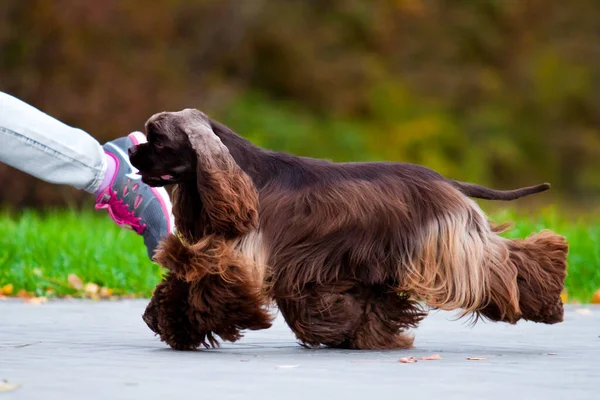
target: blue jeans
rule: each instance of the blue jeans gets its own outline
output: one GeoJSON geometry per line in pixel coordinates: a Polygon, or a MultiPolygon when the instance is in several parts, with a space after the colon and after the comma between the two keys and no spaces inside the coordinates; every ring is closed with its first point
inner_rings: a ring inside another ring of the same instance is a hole
{"type": "Polygon", "coordinates": [[[65,184],[94,193],[102,181],[106,170],[106,160],[102,146],[91,136],[85,131],[71,127],[55,119],[35,108],[10,95],[0,92],[0,161],[47,182],[58,184],[65,184]]]}

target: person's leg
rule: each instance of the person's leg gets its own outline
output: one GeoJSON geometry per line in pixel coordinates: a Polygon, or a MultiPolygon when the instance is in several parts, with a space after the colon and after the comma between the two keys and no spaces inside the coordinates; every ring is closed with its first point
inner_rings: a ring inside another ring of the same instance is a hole
{"type": "Polygon", "coordinates": [[[65,184],[94,193],[101,183],[107,168],[106,158],[103,149],[97,141],[84,131],[68,126],[33,107],[10,95],[0,92],[0,161],[47,182],[59,184],[65,184]]]}
{"type": "Polygon", "coordinates": [[[85,131],[71,127],[10,95],[0,92],[0,161],[47,182],[59,184],[66,184],[89,192],[96,195],[98,209],[106,209],[115,222],[124,227],[129,227],[144,236],[144,241],[151,258],[160,239],[172,231],[173,225],[170,200],[166,191],[162,188],[151,188],[141,182],[136,170],[129,162],[126,150],[132,145],[145,141],[145,136],[138,132],[108,143],[102,146],[85,131]]]}

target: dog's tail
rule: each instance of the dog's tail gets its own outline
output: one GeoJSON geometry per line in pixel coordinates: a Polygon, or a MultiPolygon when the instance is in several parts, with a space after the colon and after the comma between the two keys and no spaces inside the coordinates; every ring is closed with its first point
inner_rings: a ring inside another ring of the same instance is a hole
{"type": "Polygon", "coordinates": [[[450,183],[456,188],[464,194],[470,197],[489,200],[495,200],[508,201],[517,199],[538,193],[544,192],[550,189],[551,185],[549,183],[545,183],[533,186],[510,190],[497,190],[485,187],[480,185],[452,180],[450,183]]]}

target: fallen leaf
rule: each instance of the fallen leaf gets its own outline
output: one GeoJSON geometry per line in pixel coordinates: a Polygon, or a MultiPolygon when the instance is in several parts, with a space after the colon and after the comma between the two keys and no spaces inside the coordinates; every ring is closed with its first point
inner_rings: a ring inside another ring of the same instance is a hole
{"type": "Polygon", "coordinates": [[[425,357],[421,357],[421,360],[441,360],[442,358],[439,354],[435,354],[430,356],[425,357]]]}
{"type": "Polygon", "coordinates": [[[100,301],[101,299],[101,297],[97,294],[92,294],[88,296],[91,300],[96,301],[100,301]]]}
{"type": "Polygon", "coordinates": [[[405,357],[400,359],[399,362],[404,363],[415,363],[419,361],[414,357],[412,356],[408,356],[410,357],[405,357]]]}
{"type": "Polygon", "coordinates": [[[3,380],[1,381],[0,382],[0,392],[8,392],[13,391],[17,389],[22,385],[18,384],[12,384],[7,381],[8,380],[3,380]]]}
{"type": "Polygon", "coordinates": [[[93,283],[87,283],[84,288],[84,292],[88,295],[97,295],[100,289],[100,288],[97,284],[93,283]]]}
{"type": "Polygon", "coordinates": [[[581,315],[591,315],[592,313],[592,311],[590,309],[586,308],[579,308],[575,310],[575,312],[581,315]]]}
{"type": "Polygon", "coordinates": [[[31,297],[33,298],[29,298],[25,299],[25,302],[29,304],[43,304],[48,302],[48,301],[47,297],[31,297]]]}
{"type": "Polygon", "coordinates": [[[568,295],[567,291],[563,291],[560,296],[561,299],[563,303],[566,303],[568,299],[568,295]]]}
{"type": "Polygon", "coordinates": [[[100,288],[100,292],[99,293],[101,297],[106,298],[110,297],[112,295],[113,291],[114,290],[105,287],[101,287],[103,288],[100,288]]]}
{"type": "Polygon", "coordinates": [[[27,298],[36,297],[31,293],[30,293],[23,289],[22,289],[17,293],[17,297],[22,298],[27,298]]]}
{"type": "Polygon", "coordinates": [[[73,288],[77,290],[82,290],[84,286],[83,282],[77,275],[73,274],[69,274],[67,280],[70,286],[73,288]]]}
{"type": "Polygon", "coordinates": [[[598,289],[594,294],[592,297],[591,302],[593,304],[600,304],[600,289],[598,289]]]}
{"type": "Polygon", "coordinates": [[[12,294],[14,289],[12,284],[7,284],[0,288],[0,294],[2,294],[8,296],[12,294]]]}
{"type": "Polygon", "coordinates": [[[486,360],[486,358],[480,357],[468,357],[467,360],[476,361],[486,360]]]}

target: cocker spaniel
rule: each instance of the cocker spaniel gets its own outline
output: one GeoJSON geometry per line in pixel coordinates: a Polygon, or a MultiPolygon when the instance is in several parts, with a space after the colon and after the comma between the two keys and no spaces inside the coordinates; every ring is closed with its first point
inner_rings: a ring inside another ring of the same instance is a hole
{"type": "Polygon", "coordinates": [[[519,241],[499,236],[504,227],[491,225],[478,205],[468,197],[507,201],[547,190],[547,184],[509,191],[499,191],[446,178],[422,166],[403,163],[338,163],[261,149],[198,110],[188,109],[178,112],[162,112],[151,117],[146,124],[148,142],[130,149],[130,159],[149,186],[175,185],[173,199],[177,233],[166,238],[154,258],[169,272],[156,289],[143,317],[148,326],[173,348],[184,349],[218,345],[216,336],[228,341],[240,339],[243,330],[268,329],[272,319],[267,307],[275,303],[302,345],[358,349],[411,348],[414,339],[406,333],[426,316],[426,307],[448,310],[462,309],[464,314],[513,324],[522,319],[551,324],[563,320],[563,305],[560,296],[566,275],[568,245],[564,237],[546,230],[519,241]]]}

